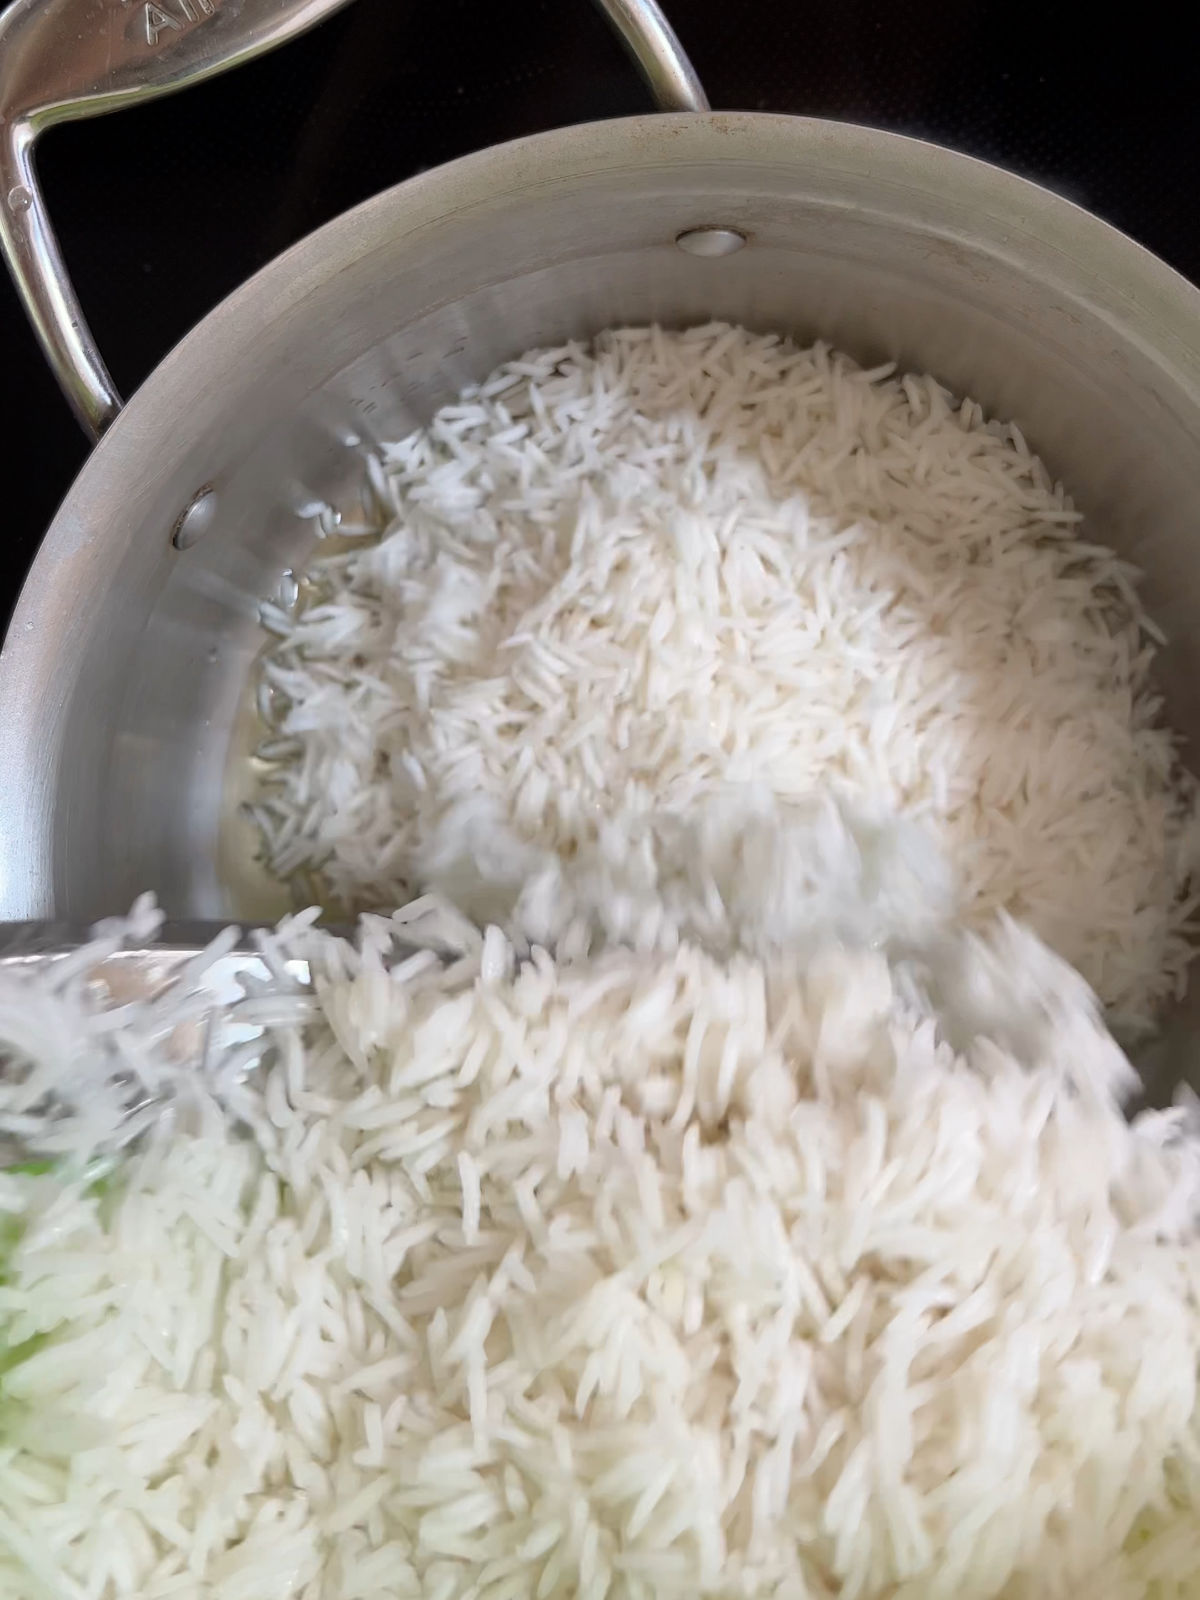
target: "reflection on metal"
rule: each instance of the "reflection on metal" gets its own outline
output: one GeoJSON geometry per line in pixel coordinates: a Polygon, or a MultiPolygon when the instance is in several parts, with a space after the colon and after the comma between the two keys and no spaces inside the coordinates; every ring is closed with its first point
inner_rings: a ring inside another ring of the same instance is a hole
{"type": "Polygon", "coordinates": [[[729,256],[741,250],[747,242],[746,235],[735,229],[717,226],[703,226],[684,230],[677,235],[675,241],[678,247],[687,253],[700,257],[715,258],[729,256]]]}
{"type": "Polygon", "coordinates": [[[217,496],[211,489],[205,488],[198,492],[176,521],[172,534],[172,544],[178,551],[186,551],[197,543],[214,525],[218,504],[217,496]]]}

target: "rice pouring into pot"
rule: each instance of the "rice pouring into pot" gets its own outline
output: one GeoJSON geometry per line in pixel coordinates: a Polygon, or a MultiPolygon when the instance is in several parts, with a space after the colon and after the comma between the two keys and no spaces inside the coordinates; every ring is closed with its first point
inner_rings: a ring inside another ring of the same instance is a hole
{"type": "Polygon", "coordinates": [[[1200,1144],[1191,1107],[1125,1116],[1135,1077],[1114,1036],[1141,1036],[1182,982],[1189,952],[1196,799],[1151,683],[1156,634],[1137,601],[1135,571],[1101,546],[1019,433],[933,383],[716,324],[678,334],[638,328],[514,361],[368,464],[375,517],[323,516],[336,541],[264,615],[262,790],[253,803],[268,868],[301,898],[365,916],[351,945],[293,918],[262,943],[270,977],[232,1007],[180,989],[120,1006],[88,977],[96,957],[153,924],[146,905],[84,957],[48,973],[0,973],[0,1131],[23,1139],[30,1161],[0,1175],[0,1590],[6,1595],[303,1600],[733,1597],[1183,1596],[1200,1573],[1200,1144]],[[129,1143],[129,1098],[151,1107],[129,1143]]]}
{"type": "Polygon", "coordinates": [[[311,898],[350,909],[392,907],[425,888],[449,892],[465,910],[557,945],[574,922],[644,945],[701,927],[679,880],[670,836],[706,816],[717,852],[776,804],[808,806],[830,792],[868,816],[916,821],[953,867],[959,910],[968,922],[1004,910],[1025,920],[1091,982],[1123,1031],[1142,1031],[1183,982],[1195,837],[1194,786],[1160,717],[1150,672],[1158,636],[1137,601],[1133,568],[1087,538],[1082,516],[1012,424],[994,422],[929,379],[861,369],[833,352],[717,324],[677,334],[634,328],[512,362],[369,465],[379,524],[324,521],[342,536],[337,553],[309,565],[298,604],[265,608],[277,640],[262,664],[263,701],[276,727],[261,749],[270,771],[253,808],[269,869],[311,898]],[[679,906],[666,928],[654,924],[664,897],[679,906]]]}

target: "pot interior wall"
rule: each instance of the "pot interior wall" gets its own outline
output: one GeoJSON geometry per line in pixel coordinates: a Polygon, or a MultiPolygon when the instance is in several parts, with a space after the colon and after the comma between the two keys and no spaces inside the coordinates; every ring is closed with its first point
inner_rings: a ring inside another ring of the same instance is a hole
{"type": "Polygon", "coordinates": [[[173,915],[213,917],[264,910],[252,880],[218,843],[227,806],[226,761],[247,675],[262,641],[256,606],[312,548],[312,508],[352,500],[361,482],[363,449],[411,430],[460,387],[521,350],[625,323],[685,324],[716,317],[837,344],[867,363],[887,358],[934,375],[1019,425],[1089,514],[1091,532],[1144,566],[1149,604],[1172,638],[1162,669],[1171,717],[1185,734],[1200,736],[1200,576],[1194,528],[1200,497],[1197,295],[1132,245],[1059,199],[965,159],[883,134],[768,117],[652,119],[573,130],[483,154],[379,197],[291,251],[211,316],[158,370],[88,467],[53,528],[6,645],[0,693],[23,696],[27,727],[4,737],[4,914],[87,918],[115,911],[152,886],[173,915]],[[214,530],[184,554],[170,547],[170,527],[194,491],[210,484],[220,499],[214,530]],[[673,244],[679,231],[708,223],[741,229],[749,243],[733,256],[698,260],[673,244]]]}

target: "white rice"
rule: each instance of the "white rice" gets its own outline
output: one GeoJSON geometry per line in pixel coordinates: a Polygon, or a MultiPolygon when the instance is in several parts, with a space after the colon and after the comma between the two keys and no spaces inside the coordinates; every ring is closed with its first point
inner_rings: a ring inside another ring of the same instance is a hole
{"type": "MultiPolygon", "coordinates": [[[[773,1597],[1172,1597],[1194,1590],[1200,1567],[1199,1253],[1200,1145],[1181,1111],[1125,1123],[1114,1095],[1128,1073],[1082,982],[1011,923],[959,943],[930,970],[834,942],[799,959],[736,957],[723,965],[690,946],[651,959],[619,948],[580,964],[516,963],[499,935],[473,936],[457,964],[390,963],[395,930],[453,944],[453,922],[428,905],[363,927],[364,952],[295,930],[272,951],[280,975],[250,1002],[251,1018],[271,1017],[246,1080],[236,1012],[221,1012],[200,1074],[198,1036],[173,1025],[170,996],[125,1007],[120,1031],[143,1050],[176,1110],[98,1186],[94,1169],[0,1175],[0,1591],[7,1600],[292,1600],[773,1597]],[[279,965],[286,952],[311,958],[316,1005],[279,965]]],[[[81,978],[0,976],[0,1116],[26,1103],[31,1070],[63,1106],[112,1079],[108,1024],[81,978]]]]}
{"type": "Polygon", "coordinates": [[[295,919],[263,944],[264,971],[239,1002],[205,1000],[197,975],[146,999],[105,993],[89,976],[97,959],[156,926],[150,903],[54,970],[0,971],[0,1595],[5,1600],[767,1600],[1165,1600],[1196,1592],[1200,1563],[1200,1125],[1191,1106],[1124,1119],[1132,1073],[1085,978],[1124,1028],[1146,1028],[1186,966],[1194,799],[1147,679],[1154,648],[1125,563],[1081,538],[1077,514],[1020,437],[934,385],[718,325],[679,335],[638,329],[515,362],[368,467],[387,530],[363,526],[264,619],[277,635],[260,683],[272,777],[257,810],[271,869],[348,907],[398,904],[410,887],[450,892],[362,922],[353,948],[295,919]],[[11,1139],[42,1163],[2,1170],[11,1139]],[[1081,977],[1005,912],[1026,918],[1081,977]]]}
{"type": "Polygon", "coordinates": [[[805,808],[830,791],[877,819],[900,815],[923,825],[952,862],[963,912],[982,924],[1004,907],[1082,971],[1123,1029],[1144,1028],[1183,979],[1193,853],[1192,798],[1149,680],[1156,636],[1136,601],[1134,569],[1088,538],[1072,505],[1014,426],[993,421],[928,378],[862,370],[822,345],[803,351],[778,338],[713,324],[680,334],[630,328],[512,362],[368,466],[380,523],[342,521],[337,553],[312,563],[295,606],[264,608],[275,639],[264,660],[261,702],[275,724],[262,752],[271,769],[255,809],[270,870],[331,905],[388,908],[429,887],[449,894],[470,914],[540,939],[599,934],[666,949],[681,935],[724,949],[742,938],[736,915],[695,901],[680,826],[736,840],[775,803],[805,808]]]}

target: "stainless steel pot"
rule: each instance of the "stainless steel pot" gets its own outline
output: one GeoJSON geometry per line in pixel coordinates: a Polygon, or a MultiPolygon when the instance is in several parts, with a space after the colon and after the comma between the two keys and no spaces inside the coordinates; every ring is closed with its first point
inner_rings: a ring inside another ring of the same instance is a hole
{"type": "MultiPolygon", "coordinates": [[[[313,510],[355,494],[369,442],[410,431],[466,382],[523,349],[621,323],[725,318],[833,341],[870,363],[886,357],[934,374],[1019,423],[1092,515],[1092,530],[1146,568],[1149,603],[1173,639],[1163,661],[1170,714],[1183,730],[1200,731],[1200,572],[1194,523],[1200,501],[1200,293],[1130,241],[1054,194],[960,155],[877,131],[787,117],[696,113],[582,126],[494,148],[407,182],[339,218],[273,262],[205,319],[161,365],[106,433],[45,537],[0,658],[0,917],[89,919],[154,886],[174,916],[217,917],[243,909],[240,885],[219,859],[227,758],[246,678],[260,643],[257,604],[310,549],[313,510]]],[[[72,367],[80,410],[103,423],[104,370],[81,359],[72,367]]],[[[75,362],[79,330],[53,326],[46,343],[75,362]]],[[[666,98],[677,105],[696,89],[681,67],[666,98]]],[[[198,17],[219,0],[187,0],[198,17]]]]}

